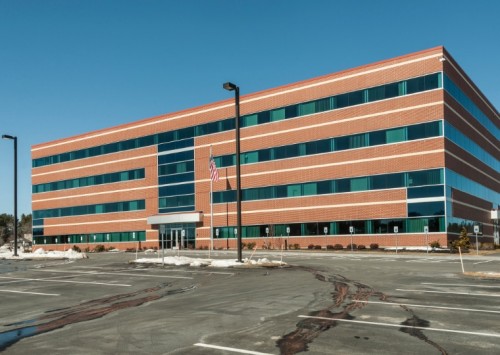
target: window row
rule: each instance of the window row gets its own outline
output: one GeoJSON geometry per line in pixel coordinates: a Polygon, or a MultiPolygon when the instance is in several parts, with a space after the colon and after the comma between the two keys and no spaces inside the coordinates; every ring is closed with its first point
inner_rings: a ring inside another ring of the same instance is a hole
{"type": "Polygon", "coordinates": [[[158,185],[164,185],[180,183],[187,182],[193,182],[194,180],[194,172],[190,172],[186,173],[177,174],[161,176],[158,179],[158,185]]]}
{"type": "Polygon", "coordinates": [[[495,137],[500,137],[500,128],[479,108],[475,104],[447,75],[444,75],[444,89],[462,106],[482,125],[495,137]]]}
{"type": "Polygon", "coordinates": [[[145,168],[137,169],[125,171],[111,173],[71,179],[34,185],[32,187],[32,194],[53,191],[76,188],[97,185],[141,179],[145,178],[145,168]]]}
{"type": "MultiPolygon", "coordinates": [[[[434,137],[442,135],[442,121],[435,121],[426,123],[364,133],[301,143],[246,152],[239,155],[241,164],[247,164],[282,159],[325,153],[392,143],[408,141],[419,139],[434,137]]],[[[229,154],[214,158],[217,167],[226,167],[235,165],[235,154],[229,154]]]]}
{"type": "MultiPolygon", "coordinates": [[[[335,236],[350,235],[351,227],[353,227],[353,235],[368,234],[394,234],[394,227],[398,227],[397,234],[412,233],[424,233],[424,227],[427,226],[430,233],[445,232],[445,217],[432,217],[430,218],[405,218],[373,220],[366,220],[323,222],[296,223],[268,225],[242,226],[242,238],[256,238],[279,237],[316,236],[325,235],[325,227],[326,229],[326,236],[335,236]]],[[[236,226],[226,226],[222,227],[213,227],[213,233],[214,237],[219,239],[236,238],[235,230],[236,226]]],[[[334,244],[334,239],[330,241],[334,244]]]]}
{"type": "Polygon", "coordinates": [[[435,197],[443,197],[444,195],[444,185],[429,185],[431,186],[415,187],[411,187],[407,188],[407,199],[411,200],[412,199],[426,198],[435,197]]]}
{"type": "Polygon", "coordinates": [[[444,216],[445,212],[445,201],[429,201],[431,202],[408,203],[408,217],[414,217],[435,216],[444,216]]]}
{"type": "Polygon", "coordinates": [[[163,186],[159,187],[159,197],[173,196],[182,195],[194,194],[195,192],[195,187],[194,183],[185,183],[187,184],[182,184],[167,186],[163,186]]]}
{"type": "Polygon", "coordinates": [[[83,215],[100,214],[119,212],[136,211],[145,209],[145,200],[135,200],[131,201],[126,201],[109,203],[89,205],[76,206],[33,211],[33,220],[47,218],[51,218],[73,216],[83,215]]]}
{"type": "Polygon", "coordinates": [[[189,194],[191,195],[186,195],[169,197],[159,198],[159,208],[166,208],[179,207],[183,206],[186,207],[188,206],[193,208],[194,210],[195,200],[195,195],[193,194],[189,194]]]}
{"type": "Polygon", "coordinates": [[[186,150],[188,151],[183,151],[175,153],[169,154],[159,155],[158,158],[158,165],[162,165],[181,162],[185,161],[194,160],[194,150],[186,150]]]}
{"type": "MultiPolygon", "coordinates": [[[[240,127],[245,127],[322,112],[395,97],[438,88],[442,87],[441,80],[441,72],[402,81],[333,96],[312,101],[279,108],[241,117],[240,127]]],[[[182,140],[204,135],[227,131],[235,129],[234,117],[226,119],[171,131],[127,140],[55,155],[39,158],[32,160],[32,167],[38,167],[54,164],[132,149],[182,140]]],[[[161,151],[179,149],[176,145],[161,147],[161,151]]]]}
{"type": "Polygon", "coordinates": [[[444,133],[445,131],[445,137],[469,153],[484,163],[497,171],[500,171],[500,160],[496,158],[489,153],[483,149],[471,139],[465,135],[448,122],[446,120],[445,125],[444,133]]]}
{"type": "Polygon", "coordinates": [[[493,208],[496,204],[498,206],[500,199],[500,190],[494,190],[489,188],[454,171],[450,169],[446,169],[445,173],[446,175],[446,183],[447,189],[446,193],[448,199],[453,199],[452,193],[452,189],[456,189],[486,201],[491,201],[493,208]]]}
{"type": "MultiPolygon", "coordinates": [[[[408,187],[430,185],[440,185],[444,184],[443,169],[428,170],[387,174],[359,177],[330,180],[273,186],[243,189],[241,197],[243,201],[283,198],[339,193],[408,187]]],[[[225,191],[218,191],[213,193],[213,203],[219,203],[236,202],[236,190],[227,190],[225,191]]]]}
{"type": "Polygon", "coordinates": [[[242,118],[241,126],[246,127],[317,113],[358,105],[415,93],[439,88],[442,87],[441,78],[441,72],[433,74],[374,87],[341,94],[329,97],[261,112],[244,116],[242,118]]]}
{"type": "Polygon", "coordinates": [[[85,234],[69,235],[47,236],[34,237],[34,245],[53,244],[81,244],[100,243],[123,242],[131,242],[146,241],[146,231],[131,231],[129,232],[119,232],[103,233],[85,234]]]}
{"type": "Polygon", "coordinates": [[[193,172],[194,170],[194,160],[188,160],[190,161],[185,161],[181,162],[168,164],[164,165],[159,165],[158,168],[158,176],[171,175],[189,172],[193,172]]]}

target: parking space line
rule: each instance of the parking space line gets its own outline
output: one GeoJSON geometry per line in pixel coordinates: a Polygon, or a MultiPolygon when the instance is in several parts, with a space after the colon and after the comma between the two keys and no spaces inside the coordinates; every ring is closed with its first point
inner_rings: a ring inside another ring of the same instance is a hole
{"type": "Polygon", "coordinates": [[[461,295],[472,296],[477,296],[496,297],[500,297],[500,294],[492,294],[476,293],[460,292],[456,292],[436,291],[425,290],[407,289],[396,289],[396,291],[410,292],[425,293],[430,293],[451,294],[461,295]]]}
{"type": "MultiPolygon", "coordinates": [[[[110,283],[94,282],[89,281],[89,282],[82,281],[64,280],[57,280],[49,278],[45,279],[45,278],[38,279],[34,278],[24,278],[8,277],[0,276],[0,278],[5,279],[17,280],[24,281],[39,281],[44,282],[65,283],[69,283],[86,284],[90,284],[101,285],[110,286],[129,287],[133,285],[125,284],[114,284],[110,283]]],[[[75,277],[77,276],[76,274],[75,277]]]]}
{"type": "Polygon", "coordinates": [[[41,293],[37,292],[19,291],[13,290],[0,290],[0,292],[12,293],[27,294],[37,295],[48,296],[60,296],[60,294],[59,294],[41,293]]]}
{"type": "Polygon", "coordinates": [[[409,328],[414,329],[435,331],[452,333],[490,337],[500,338],[500,334],[496,333],[488,333],[469,331],[465,331],[449,329],[439,328],[426,327],[412,326],[397,324],[386,323],[378,322],[374,322],[355,320],[343,319],[339,319],[324,317],[301,315],[297,316],[303,318],[308,318],[325,320],[334,321],[372,325],[392,327],[403,328],[409,328]]]}
{"type": "Polygon", "coordinates": [[[474,312],[495,313],[496,313],[500,314],[500,311],[488,310],[479,309],[461,308],[456,307],[436,306],[420,305],[416,304],[400,303],[396,303],[377,301],[372,301],[354,300],[354,302],[370,304],[378,304],[390,306],[406,306],[420,308],[441,309],[450,310],[454,310],[474,312]]]}
{"type": "Polygon", "coordinates": [[[485,263],[491,262],[494,260],[485,260],[487,261],[483,261],[472,263],[475,265],[485,263]]]}
{"type": "Polygon", "coordinates": [[[220,350],[231,351],[231,352],[247,354],[258,355],[273,355],[270,353],[265,353],[247,350],[235,348],[220,346],[202,343],[197,343],[193,345],[196,346],[220,350]]]}
{"type": "MultiPolygon", "coordinates": [[[[0,286],[2,286],[7,284],[20,283],[25,281],[22,279],[18,279],[20,280],[8,281],[4,281],[0,282],[0,286]]],[[[43,279],[49,280],[54,279],[59,279],[64,278],[75,277],[71,275],[66,275],[62,276],[57,276],[46,278],[43,279]]],[[[1,278],[9,278],[7,277],[0,277],[1,278]]]]}
{"type": "Polygon", "coordinates": [[[66,273],[72,273],[92,275],[102,275],[125,276],[130,276],[146,278],[148,277],[155,278],[165,278],[188,279],[194,279],[191,277],[178,276],[162,275],[147,275],[143,274],[125,273],[104,272],[96,271],[72,271],[43,269],[38,270],[32,270],[35,271],[43,272],[66,273]]]}
{"type": "Polygon", "coordinates": [[[500,288],[500,285],[482,285],[464,284],[447,284],[437,283],[427,282],[423,282],[420,284],[426,285],[430,285],[449,286],[453,286],[472,287],[493,288],[500,288]]]}

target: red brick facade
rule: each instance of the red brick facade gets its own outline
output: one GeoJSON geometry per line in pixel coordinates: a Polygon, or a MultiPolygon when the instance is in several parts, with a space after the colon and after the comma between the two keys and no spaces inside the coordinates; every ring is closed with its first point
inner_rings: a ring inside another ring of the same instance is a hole
{"type": "MultiPolygon", "coordinates": [[[[144,247],[158,247],[158,226],[147,224],[147,218],[158,214],[157,145],[33,168],[32,185],[145,167],[145,179],[33,194],[32,207],[34,211],[72,206],[145,199],[147,209],[139,211],[52,218],[43,220],[44,236],[103,233],[141,230],[146,232],[144,247]]],[[[242,165],[242,187],[246,188],[439,168],[449,168],[495,191],[499,190],[500,173],[441,136],[432,138],[330,153],[242,165]]],[[[493,144],[481,144],[482,148],[498,159],[498,139],[441,88],[423,92],[241,129],[241,152],[285,145],[446,119],[458,129],[468,132],[470,138],[479,144],[486,138],[493,144]]],[[[444,71],[498,127],[498,113],[441,46],[428,50],[241,97],[241,111],[243,115],[444,71]]],[[[396,218],[407,218],[406,188],[258,201],[244,201],[242,205],[242,225],[249,225],[396,218]]],[[[38,145],[31,147],[34,159],[215,121],[234,116],[234,100],[228,100],[38,145]]],[[[203,221],[196,226],[196,247],[208,246],[210,234],[210,184],[208,166],[210,145],[215,156],[235,153],[234,130],[194,138],[196,211],[203,212],[203,221]]],[[[452,204],[455,216],[485,223],[484,233],[492,233],[491,223],[482,212],[497,207],[492,203],[454,190],[452,204]]],[[[286,244],[321,245],[340,243],[346,246],[350,241],[350,235],[290,237],[286,244]]],[[[236,222],[236,203],[214,204],[214,226],[234,226],[236,222]]],[[[395,236],[391,234],[356,235],[356,244],[395,245],[395,236]]],[[[235,188],[235,166],[219,169],[220,181],[214,184],[214,191],[223,191],[229,186],[235,188]]],[[[422,233],[398,234],[398,245],[424,245],[426,236],[422,233]]],[[[428,237],[446,245],[450,236],[444,231],[428,237]]],[[[215,241],[214,247],[235,247],[235,239],[215,241]]],[[[278,236],[272,239],[274,247],[280,248],[285,239],[278,236]]],[[[117,243],[118,248],[136,247],[133,243],[117,243]]],[[[263,238],[254,239],[260,247],[263,238]]],[[[50,245],[54,249],[64,246],[50,245]]]]}

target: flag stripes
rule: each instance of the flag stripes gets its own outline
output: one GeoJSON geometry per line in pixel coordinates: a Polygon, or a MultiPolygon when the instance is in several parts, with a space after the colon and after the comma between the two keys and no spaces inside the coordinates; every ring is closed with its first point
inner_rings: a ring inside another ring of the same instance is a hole
{"type": "Polygon", "coordinates": [[[214,160],[213,156],[210,156],[209,167],[210,175],[210,179],[214,182],[220,181],[219,180],[219,176],[216,164],[214,160]]]}

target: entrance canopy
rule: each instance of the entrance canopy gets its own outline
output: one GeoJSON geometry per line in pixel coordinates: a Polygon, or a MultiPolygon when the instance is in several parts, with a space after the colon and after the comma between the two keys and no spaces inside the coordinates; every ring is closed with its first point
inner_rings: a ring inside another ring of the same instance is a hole
{"type": "Polygon", "coordinates": [[[187,223],[197,223],[202,221],[203,217],[203,212],[183,212],[181,213],[174,213],[158,215],[151,216],[147,218],[147,223],[151,225],[164,224],[187,223]]]}

